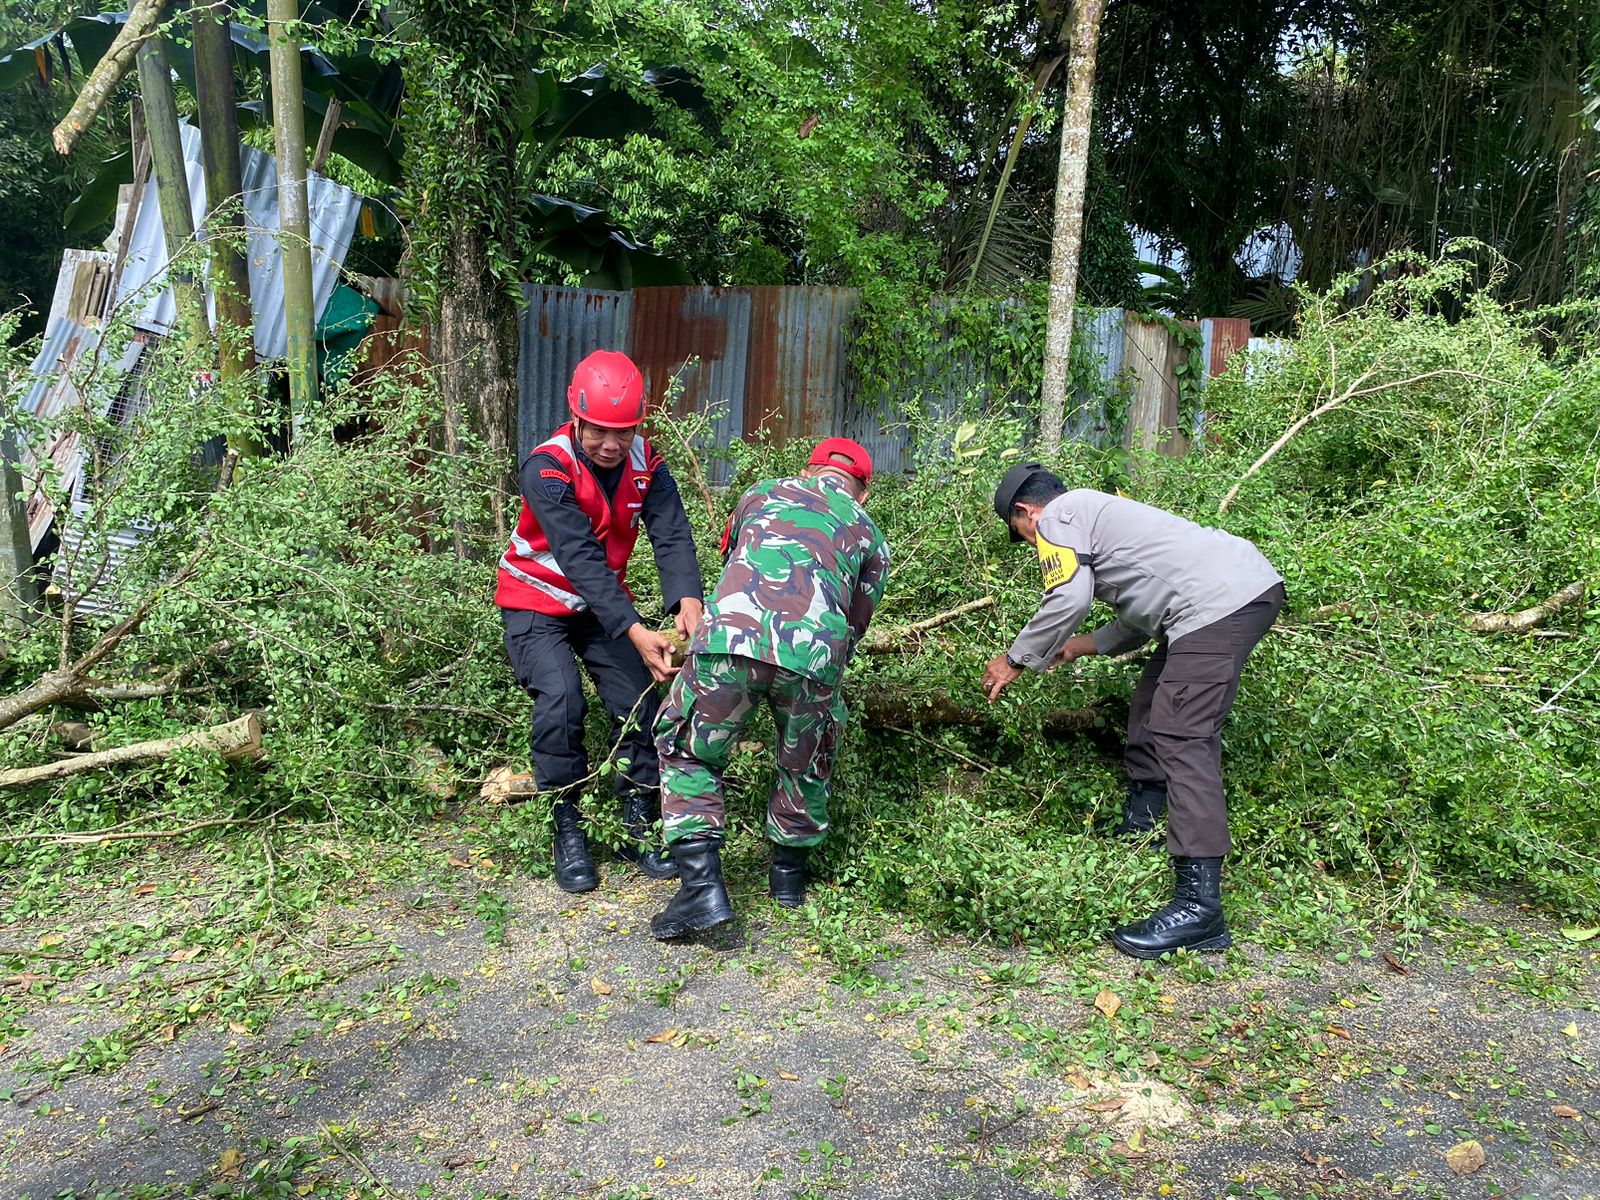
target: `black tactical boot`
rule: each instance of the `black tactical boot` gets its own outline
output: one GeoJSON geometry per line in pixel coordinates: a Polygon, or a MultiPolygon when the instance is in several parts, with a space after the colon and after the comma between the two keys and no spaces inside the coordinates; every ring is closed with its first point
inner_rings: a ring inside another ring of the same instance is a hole
{"type": "Polygon", "coordinates": [[[1167,806],[1167,789],[1165,784],[1145,781],[1130,781],[1120,821],[1109,829],[1110,835],[1153,846],[1161,844],[1155,834],[1158,823],[1165,814],[1167,806]]]}
{"type": "Polygon", "coordinates": [[[654,849],[652,845],[652,826],[658,815],[658,799],[654,793],[630,793],[621,799],[621,817],[629,840],[617,853],[619,857],[636,865],[643,874],[652,879],[668,879],[678,877],[678,868],[666,851],[654,849]]]}
{"type": "Polygon", "coordinates": [[[659,940],[669,940],[693,933],[707,931],[733,920],[734,914],[723,880],[720,859],[720,844],[708,841],[677,842],[672,849],[672,855],[679,868],[680,889],[664,911],[651,919],[652,935],[659,940]]]}
{"type": "Polygon", "coordinates": [[[1197,952],[1224,950],[1233,944],[1225,923],[1220,897],[1222,858],[1198,858],[1172,856],[1175,875],[1174,899],[1145,920],[1113,930],[1109,936],[1117,949],[1128,955],[1143,959],[1155,959],[1166,953],[1182,949],[1197,952]]]}
{"type": "Polygon", "coordinates": [[[598,887],[598,876],[588,850],[577,804],[570,796],[558,801],[554,806],[555,830],[553,842],[554,873],[557,884],[564,891],[571,893],[583,893],[598,887]]]}
{"type": "Polygon", "coordinates": [[[807,879],[806,864],[810,848],[779,845],[774,845],[771,863],[769,867],[769,893],[781,907],[798,908],[803,904],[807,879]]]}

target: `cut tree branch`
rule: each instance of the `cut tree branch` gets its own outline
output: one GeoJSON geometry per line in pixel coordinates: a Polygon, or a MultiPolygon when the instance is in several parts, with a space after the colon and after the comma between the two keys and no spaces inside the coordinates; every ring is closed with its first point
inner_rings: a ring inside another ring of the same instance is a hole
{"type": "Polygon", "coordinates": [[[1569,584],[1534,606],[1514,613],[1491,613],[1472,616],[1467,621],[1468,628],[1475,633],[1523,633],[1536,629],[1552,616],[1582,601],[1586,591],[1585,581],[1579,580],[1569,584]]]}
{"type": "Polygon", "coordinates": [[[132,66],[140,44],[156,33],[168,0],[138,0],[107,51],[92,71],[67,114],[52,132],[53,145],[59,154],[69,156],[80,135],[92,124],[117,86],[132,66]]]}
{"type": "Polygon", "coordinates": [[[1377,371],[1373,368],[1359,375],[1345,390],[1313,409],[1290,426],[1245,472],[1227,493],[1219,505],[1219,515],[1227,512],[1246,481],[1262,469],[1303,429],[1313,420],[1338,408],[1350,400],[1358,397],[1409,386],[1431,378],[1450,376],[1492,383],[1503,382],[1484,375],[1452,368],[1443,368],[1384,383],[1362,387],[1377,371]]]}
{"type": "Polygon", "coordinates": [[[989,595],[956,607],[900,629],[886,630],[862,642],[859,648],[862,654],[890,654],[915,652],[919,647],[920,639],[927,633],[971,613],[991,607],[995,604],[995,596],[989,595]]]}
{"type": "Polygon", "coordinates": [[[180,751],[193,748],[213,750],[228,759],[259,756],[261,749],[261,724],[259,716],[253,713],[227,723],[173,737],[145,741],[39,766],[0,771],[0,789],[28,786],[53,781],[84,772],[134,763],[165,759],[180,751]]]}

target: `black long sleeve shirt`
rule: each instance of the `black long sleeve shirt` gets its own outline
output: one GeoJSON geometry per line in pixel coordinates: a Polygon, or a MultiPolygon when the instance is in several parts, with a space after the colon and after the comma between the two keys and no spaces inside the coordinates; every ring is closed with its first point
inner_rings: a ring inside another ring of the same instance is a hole
{"type": "MultiPolygon", "coordinates": [[[[535,453],[526,458],[519,475],[520,491],[544,534],[559,567],[595,615],[608,637],[620,637],[641,618],[610,566],[589,519],[578,506],[573,488],[541,476],[541,469],[563,469],[551,455],[535,453]]],[[[666,609],[675,613],[683,598],[704,599],[691,528],[675,481],[664,463],[656,467],[640,514],[654,554],[666,609]]],[[[624,464],[608,470],[598,466],[574,446],[579,463],[594,476],[613,508],[624,464]]]]}

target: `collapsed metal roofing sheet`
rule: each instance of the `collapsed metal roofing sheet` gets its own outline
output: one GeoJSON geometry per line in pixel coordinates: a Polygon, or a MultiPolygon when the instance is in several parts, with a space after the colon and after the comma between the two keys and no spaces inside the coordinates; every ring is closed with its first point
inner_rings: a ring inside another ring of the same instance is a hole
{"type": "MultiPolygon", "coordinates": [[[[244,217],[248,239],[248,264],[256,354],[263,359],[283,358],[287,348],[276,165],[274,156],[241,146],[244,217]]],[[[174,327],[176,307],[171,289],[161,285],[169,259],[152,176],[145,184],[117,292],[117,305],[130,302],[143,305],[134,323],[141,329],[168,335],[174,327]]],[[[320,315],[335,287],[356,228],[362,197],[318,173],[308,174],[308,200],[315,315],[320,315]]],[[[203,231],[207,204],[198,130],[186,123],[180,126],[194,226],[203,231]]],[[[215,301],[208,289],[207,300],[214,321],[215,301]]]]}
{"type": "MultiPolygon", "coordinates": [[[[102,368],[96,360],[100,331],[60,318],[48,324],[43,344],[30,369],[31,384],[20,400],[20,410],[37,418],[47,442],[34,442],[20,446],[20,468],[28,492],[24,504],[31,549],[36,551],[56,516],[52,493],[45,488],[47,460],[61,487],[71,487],[81,468],[83,449],[79,431],[63,426],[62,415],[83,402],[84,394],[101,395],[104,389],[96,386],[96,377],[102,368]]],[[[136,358],[143,345],[135,342],[131,354],[136,358]]]]}

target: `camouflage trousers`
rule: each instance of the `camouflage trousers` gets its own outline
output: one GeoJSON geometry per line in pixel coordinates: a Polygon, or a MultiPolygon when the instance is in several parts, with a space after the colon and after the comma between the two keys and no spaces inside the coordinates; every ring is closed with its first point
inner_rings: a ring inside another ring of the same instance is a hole
{"type": "Polygon", "coordinates": [[[737,654],[691,654],[675,681],[655,725],[656,746],[661,762],[662,812],[666,843],[700,840],[722,842],[726,825],[722,775],[741,731],[757,703],[765,697],[777,728],[776,771],[766,826],[767,838],[783,846],[811,846],[824,839],[827,829],[828,786],[847,713],[839,687],[823,686],[794,672],[737,654]]]}

